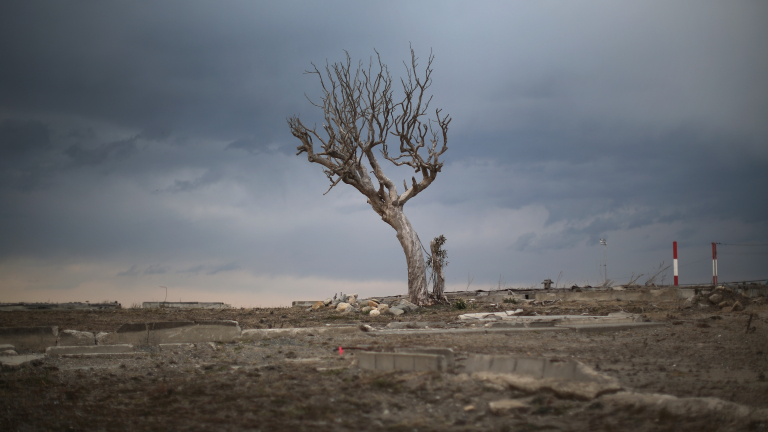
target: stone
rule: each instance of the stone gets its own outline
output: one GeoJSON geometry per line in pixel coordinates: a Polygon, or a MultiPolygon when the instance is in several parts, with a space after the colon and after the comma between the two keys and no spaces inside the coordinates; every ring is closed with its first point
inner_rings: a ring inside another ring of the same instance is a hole
{"type": "Polygon", "coordinates": [[[372,317],[376,317],[380,315],[381,313],[379,309],[374,309],[370,311],[369,316],[372,317]]]}
{"type": "Polygon", "coordinates": [[[8,349],[6,350],[2,350],[4,351],[0,352],[0,355],[5,356],[15,356],[19,354],[14,350],[12,349],[8,349]]]}
{"type": "Polygon", "coordinates": [[[326,306],[330,305],[333,301],[333,299],[332,298],[328,298],[322,302],[326,306]]]}
{"type": "Polygon", "coordinates": [[[683,309],[689,309],[693,307],[694,303],[694,298],[687,298],[683,304],[683,309]]]}
{"type": "Polygon", "coordinates": [[[405,312],[404,310],[399,308],[400,307],[391,307],[393,308],[389,308],[388,313],[389,313],[396,316],[404,314],[405,312]]]}
{"type": "Polygon", "coordinates": [[[347,303],[351,304],[355,304],[357,303],[357,299],[356,295],[353,294],[347,298],[347,303]]]}
{"type": "Polygon", "coordinates": [[[347,306],[342,312],[342,314],[349,314],[353,313],[358,312],[358,309],[351,305],[347,306]]]}
{"type": "Polygon", "coordinates": [[[496,415],[502,415],[507,414],[513,412],[525,412],[530,409],[530,405],[527,403],[519,400],[513,399],[503,399],[501,400],[493,401],[489,403],[489,408],[491,412],[496,415]]]}
{"type": "Polygon", "coordinates": [[[342,312],[345,311],[349,306],[350,308],[350,304],[345,302],[340,302],[336,307],[336,311],[342,312]]]}
{"type": "Polygon", "coordinates": [[[720,303],[723,299],[723,296],[719,293],[715,293],[709,296],[709,300],[712,304],[716,304],[720,303]]]}
{"type": "Polygon", "coordinates": [[[721,301],[717,306],[721,308],[725,307],[730,306],[729,302],[727,301],[721,301]]]}
{"type": "Polygon", "coordinates": [[[733,307],[729,306],[727,307],[723,307],[721,311],[724,313],[729,313],[733,311],[733,307]]]}
{"type": "Polygon", "coordinates": [[[365,313],[369,313],[372,309],[370,306],[366,306],[361,309],[361,312],[365,314],[365,313]]]}
{"type": "Polygon", "coordinates": [[[368,306],[374,309],[377,308],[378,308],[379,304],[376,301],[372,300],[368,300],[368,306]]]}
{"type": "Polygon", "coordinates": [[[385,314],[389,311],[389,307],[387,304],[383,303],[382,303],[380,304],[379,304],[377,309],[381,314],[385,314]]]}
{"type": "Polygon", "coordinates": [[[418,311],[419,307],[405,299],[401,299],[397,307],[407,312],[414,312],[418,311]]]}
{"type": "Polygon", "coordinates": [[[738,301],[736,301],[733,306],[733,311],[740,311],[744,310],[744,306],[738,301]]]}
{"type": "Polygon", "coordinates": [[[312,311],[313,310],[317,310],[325,306],[325,303],[323,301],[319,301],[317,302],[311,306],[312,311]]]}

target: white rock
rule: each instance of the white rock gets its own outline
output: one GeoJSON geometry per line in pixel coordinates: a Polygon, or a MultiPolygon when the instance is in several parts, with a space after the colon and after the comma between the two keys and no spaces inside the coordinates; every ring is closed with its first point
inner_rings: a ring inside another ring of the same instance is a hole
{"type": "Polygon", "coordinates": [[[384,314],[388,312],[389,308],[388,304],[382,303],[378,305],[377,309],[380,313],[384,314]]]}
{"type": "Polygon", "coordinates": [[[350,305],[349,303],[344,302],[340,302],[336,307],[336,311],[343,311],[347,309],[350,305]]]}
{"type": "Polygon", "coordinates": [[[379,309],[374,309],[370,311],[369,316],[374,317],[379,316],[381,313],[379,309]]]}

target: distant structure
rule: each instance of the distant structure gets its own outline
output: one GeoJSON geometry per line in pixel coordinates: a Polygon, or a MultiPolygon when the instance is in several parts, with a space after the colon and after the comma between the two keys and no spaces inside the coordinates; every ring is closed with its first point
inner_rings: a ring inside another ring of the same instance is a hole
{"type": "Polygon", "coordinates": [[[142,308],[147,309],[165,308],[172,309],[228,309],[232,308],[231,305],[219,302],[142,302],[142,308]]]}

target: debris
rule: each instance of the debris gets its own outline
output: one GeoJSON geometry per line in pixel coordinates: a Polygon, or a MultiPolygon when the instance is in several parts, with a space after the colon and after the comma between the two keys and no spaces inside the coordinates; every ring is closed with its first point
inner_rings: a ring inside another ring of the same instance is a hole
{"type": "Polygon", "coordinates": [[[751,312],[749,318],[747,325],[746,332],[747,334],[756,331],[756,327],[750,325],[753,319],[753,315],[751,312]]]}
{"type": "Polygon", "coordinates": [[[512,412],[526,412],[530,408],[529,404],[520,400],[512,399],[503,399],[501,400],[493,401],[489,403],[490,410],[493,414],[500,415],[506,414],[512,412]]]}
{"type": "Polygon", "coordinates": [[[709,301],[713,304],[717,304],[723,301],[723,296],[719,293],[714,293],[709,297],[709,301]]]}
{"type": "Polygon", "coordinates": [[[733,311],[740,311],[744,310],[744,307],[741,302],[737,301],[736,301],[733,306],[733,311]]]}

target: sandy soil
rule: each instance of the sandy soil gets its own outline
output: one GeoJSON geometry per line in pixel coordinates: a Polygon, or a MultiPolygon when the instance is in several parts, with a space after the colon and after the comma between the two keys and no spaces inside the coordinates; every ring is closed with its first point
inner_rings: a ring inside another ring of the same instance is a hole
{"type": "MultiPolygon", "coordinates": [[[[712,414],[683,417],[660,411],[613,406],[598,399],[587,401],[560,399],[549,393],[528,394],[476,380],[460,372],[462,361],[469,354],[508,354],[577,360],[618,379],[625,388],[640,392],[669,394],[680,397],[715,397],[754,408],[768,408],[768,306],[749,305],[744,312],[723,313],[717,307],[681,309],[682,302],[603,302],[595,303],[570,303],[526,308],[526,313],[603,315],[620,310],[643,313],[650,319],[667,323],[664,327],[598,334],[529,332],[504,335],[386,336],[372,332],[332,337],[303,336],[299,338],[220,344],[201,344],[189,350],[158,351],[156,347],[143,348],[142,354],[108,358],[76,358],[48,357],[40,364],[0,372],[0,430],[393,430],[397,431],[464,430],[592,430],[603,431],[638,430],[768,430],[768,424],[712,414]],[[350,368],[358,348],[386,351],[409,346],[451,347],[457,353],[459,368],[445,373],[379,373],[350,368]],[[496,415],[489,410],[489,401],[516,398],[530,405],[523,413],[496,415]],[[755,331],[746,332],[750,313],[755,331]]],[[[396,318],[340,315],[330,311],[311,312],[287,308],[208,311],[154,311],[129,309],[101,312],[0,312],[0,326],[59,325],[61,330],[114,331],[123,323],[211,319],[235,319],[244,328],[302,327],[352,323],[382,327],[392,320],[456,322],[461,312],[442,305],[396,318]]],[[[500,309],[487,307],[469,312],[500,309]]]]}

